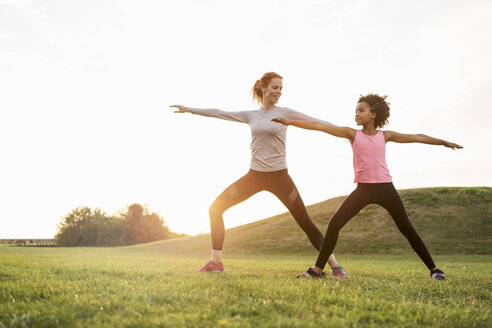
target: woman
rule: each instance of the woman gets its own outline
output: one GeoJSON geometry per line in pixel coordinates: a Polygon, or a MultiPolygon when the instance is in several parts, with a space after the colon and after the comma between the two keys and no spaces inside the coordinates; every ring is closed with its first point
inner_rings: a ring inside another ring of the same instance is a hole
{"type": "Polygon", "coordinates": [[[437,268],[427,248],[409,220],[400,197],[393,185],[391,176],[387,167],[385,159],[386,142],[408,143],[415,142],[437,145],[442,145],[453,149],[462,147],[454,143],[420,134],[403,134],[392,131],[385,131],[377,130],[388,123],[388,119],[390,115],[389,105],[386,101],[386,96],[380,96],[375,93],[360,97],[356,109],[355,121],[357,125],[362,126],[362,130],[357,130],[347,127],[340,127],[313,121],[310,122],[279,118],[272,121],[307,129],[323,131],[334,136],[348,139],[352,146],[355,177],[354,182],[358,183],[357,187],[345,200],[330,221],[325,238],[314,268],[310,268],[298,277],[315,278],[322,277],[328,255],[332,254],[337,242],[339,232],[361,209],[370,204],[378,204],[384,207],[389,213],[400,231],[407,239],[411,246],[428,268],[430,272],[431,279],[446,280],[443,272],[437,268]]]}
{"type": "MultiPolygon", "coordinates": [[[[225,269],[221,259],[225,232],[223,218],[223,213],[232,206],[242,202],[258,192],[265,190],[271,192],[285,205],[301,228],[304,230],[313,246],[319,250],[323,242],[323,237],[321,233],[311,220],[297,189],[287,170],[285,145],[287,127],[271,121],[274,117],[281,117],[298,120],[320,121],[291,109],[275,106],[282,94],[282,77],[275,72],[264,73],[262,78],[256,81],[252,89],[253,99],[258,101],[261,106],[258,110],[231,112],[214,109],[205,109],[191,108],[179,105],[170,106],[178,109],[175,113],[190,113],[244,123],[250,126],[252,138],[251,145],[251,163],[249,172],[224,190],[213,203],[209,209],[212,243],[212,255],[209,261],[202,266],[199,271],[221,272],[225,269]]],[[[332,268],[332,275],[346,276],[344,270],[336,261],[334,256],[330,255],[328,261],[332,268]]]]}

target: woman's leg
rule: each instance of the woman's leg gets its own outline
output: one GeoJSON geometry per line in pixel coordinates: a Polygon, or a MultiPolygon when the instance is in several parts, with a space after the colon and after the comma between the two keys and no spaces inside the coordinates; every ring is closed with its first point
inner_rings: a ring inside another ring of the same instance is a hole
{"type": "Polygon", "coordinates": [[[415,230],[408,217],[400,196],[394,187],[392,183],[386,184],[379,194],[379,199],[378,203],[386,209],[393,219],[399,230],[407,239],[414,250],[428,268],[430,270],[435,269],[435,264],[426,246],[421,238],[415,230]]]}
{"type": "Polygon", "coordinates": [[[274,177],[273,181],[270,181],[269,186],[267,186],[266,190],[274,194],[287,208],[303,231],[305,232],[313,246],[319,251],[323,242],[323,235],[310,218],[302,199],[293,181],[285,169],[284,174],[279,174],[274,177]]]}
{"type": "MultiPolygon", "coordinates": [[[[266,189],[273,193],[287,208],[298,224],[308,237],[308,238],[318,252],[321,248],[324,238],[320,231],[312,221],[308,213],[304,203],[296,186],[289,174],[287,172],[277,178],[270,188],[266,189]]],[[[332,253],[327,260],[331,268],[336,268],[340,265],[332,253]]]]}
{"type": "Polygon", "coordinates": [[[261,190],[261,185],[257,176],[254,172],[250,171],[248,173],[225,189],[210,206],[209,211],[211,230],[212,246],[213,250],[222,250],[225,233],[223,218],[223,214],[226,210],[235,205],[242,202],[261,190]]]}
{"type": "Polygon", "coordinates": [[[368,192],[367,188],[359,186],[348,196],[339,208],[329,223],[322,247],[319,253],[315,266],[320,269],[324,269],[327,261],[330,254],[332,254],[338,239],[339,232],[349,220],[359,213],[362,208],[371,203],[372,199],[372,193],[368,192]]]}

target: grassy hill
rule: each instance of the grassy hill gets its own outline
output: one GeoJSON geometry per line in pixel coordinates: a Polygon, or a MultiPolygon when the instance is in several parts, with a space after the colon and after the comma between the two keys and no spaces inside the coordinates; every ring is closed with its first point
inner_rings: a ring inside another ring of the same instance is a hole
{"type": "MultiPolygon", "coordinates": [[[[492,187],[436,187],[432,188],[408,189],[399,191],[412,223],[427,245],[432,254],[492,254],[492,187]]],[[[227,254],[295,254],[304,255],[317,253],[303,232],[297,225],[289,212],[248,224],[226,230],[224,248],[227,254]]],[[[366,254],[374,253],[391,254],[412,254],[413,252],[407,241],[399,232],[388,213],[379,205],[370,205],[365,208],[342,229],[335,253],[366,254]]],[[[208,256],[211,249],[210,234],[188,237],[145,244],[131,247],[134,251],[145,251],[172,254],[190,254],[208,256]]],[[[329,221],[346,196],[334,198],[309,206],[308,210],[314,222],[324,235],[329,221]]]]}

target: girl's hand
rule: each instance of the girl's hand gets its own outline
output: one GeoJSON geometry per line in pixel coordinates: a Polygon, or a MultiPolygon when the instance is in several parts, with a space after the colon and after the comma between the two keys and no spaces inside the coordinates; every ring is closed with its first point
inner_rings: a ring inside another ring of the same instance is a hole
{"type": "Polygon", "coordinates": [[[287,121],[285,118],[274,118],[272,119],[271,120],[271,121],[280,123],[285,125],[289,125],[288,119],[287,121]]]}
{"type": "Polygon", "coordinates": [[[462,149],[463,147],[457,144],[445,141],[444,140],[444,144],[442,144],[446,147],[454,149],[452,150],[457,149],[462,149]]]}
{"type": "Polygon", "coordinates": [[[176,111],[173,112],[175,113],[184,113],[189,112],[186,109],[186,107],[181,105],[172,105],[169,107],[174,107],[179,109],[176,111]]]}

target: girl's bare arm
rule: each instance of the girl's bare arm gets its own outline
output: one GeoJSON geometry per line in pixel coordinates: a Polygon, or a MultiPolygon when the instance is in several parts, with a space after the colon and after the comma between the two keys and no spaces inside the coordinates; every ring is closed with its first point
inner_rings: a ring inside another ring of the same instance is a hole
{"type": "Polygon", "coordinates": [[[412,143],[414,142],[435,145],[442,145],[449,148],[455,149],[459,149],[464,148],[457,144],[440,139],[432,137],[422,134],[404,134],[392,131],[384,131],[384,134],[386,142],[390,141],[400,143],[412,143]]]}
{"type": "Polygon", "coordinates": [[[283,118],[273,118],[272,121],[281,123],[285,125],[292,125],[300,128],[312,130],[316,130],[328,133],[334,136],[348,139],[352,142],[355,137],[356,130],[348,127],[341,127],[332,125],[324,124],[320,122],[312,121],[306,121],[290,120],[283,118]]]}

